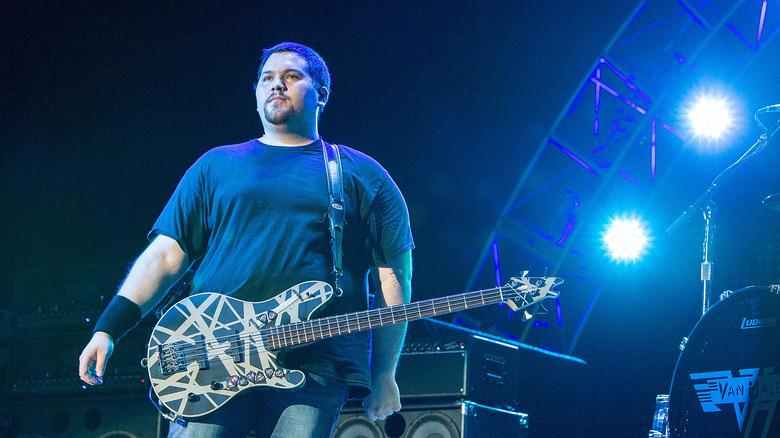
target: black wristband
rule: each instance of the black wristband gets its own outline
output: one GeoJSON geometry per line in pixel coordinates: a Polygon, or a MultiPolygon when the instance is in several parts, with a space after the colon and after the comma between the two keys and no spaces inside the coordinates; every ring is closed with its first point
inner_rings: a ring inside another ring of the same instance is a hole
{"type": "Polygon", "coordinates": [[[107,333],[113,338],[115,343],[130,330],[138,324],[142,318],[142,313],[138,305],[125,297],[120,295],[115,295],[107,307],[98,320],[92,333],[99,331],[107,333]]]}

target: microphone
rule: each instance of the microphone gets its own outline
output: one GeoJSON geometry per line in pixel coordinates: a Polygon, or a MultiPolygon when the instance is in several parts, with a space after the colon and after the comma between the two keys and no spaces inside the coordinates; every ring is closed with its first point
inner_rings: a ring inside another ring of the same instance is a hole
{"type": "Polygon", "coordinates": [[[776,105],[772,105],[759,109],[756,114],[772,113],[776,112],[780,112],[780,104],[774,104],[776,105]]]}

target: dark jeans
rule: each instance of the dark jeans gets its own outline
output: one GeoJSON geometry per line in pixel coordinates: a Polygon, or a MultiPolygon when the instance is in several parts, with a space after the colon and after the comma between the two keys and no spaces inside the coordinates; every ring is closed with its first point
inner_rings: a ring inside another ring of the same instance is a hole
{"type": "Polygon", "coordinates": [[[320,376],[307,373],[307,378],[304,387],[296,391],[261,389],[240,394],[216,411],[207,416],[189,421],[185,427],[175,424],[170,425],[168,438],[245,438],[254,427],[257,438],[328,438],[338,418],[339,413],[347,398],[348,389],[345,384],[320,376]]]}

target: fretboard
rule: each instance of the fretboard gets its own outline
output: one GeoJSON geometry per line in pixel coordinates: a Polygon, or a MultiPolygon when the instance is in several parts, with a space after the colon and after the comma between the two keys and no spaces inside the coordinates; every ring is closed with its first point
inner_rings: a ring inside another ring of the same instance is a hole
{"type": "Polygon", "coordinates": [[[507,287],[503,287],[425,300],[412,303],[379,308],[370,310],[274,327],[263,330],[263,337],[267,347],[271,349],[278,349],[302,344],[351,333],[358,332],[395,324],[412,321],[502,302],[506,300],[505,294],[515,297],[526,294],[507,287]]]}

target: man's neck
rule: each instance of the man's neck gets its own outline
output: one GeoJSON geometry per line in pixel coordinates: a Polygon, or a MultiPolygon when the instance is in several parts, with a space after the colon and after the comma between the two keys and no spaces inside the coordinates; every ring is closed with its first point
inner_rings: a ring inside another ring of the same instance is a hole
{"type": "Polygon", "coordinates": [[[278,124],[271,123],[261,117],[263,125],[263,136],[259,138],[263,143],[275,146],[304,146],[318,140],[320,136],[318,128],[317,114],[312,114],[307,117],[301,116],[292,118],[284,123],[278,124]]]}
{"type": "Polygon", "coordinates": [[[286,133],[281,134],[272,132],[266,132],[259,140],[264,143],[273,146],[305,146],[315,141],[321,137],[315,133],[312,135],[305,135],[286,133]]]}
{"type": "Polygon", "coordinates": [[[263,143],[275,146],[305,146],[319,139],[320,137],[316,122],[303,124],[297,123],[290,123],[279,125],[263,122],[263,136],[259,138],[263,143]]]}

